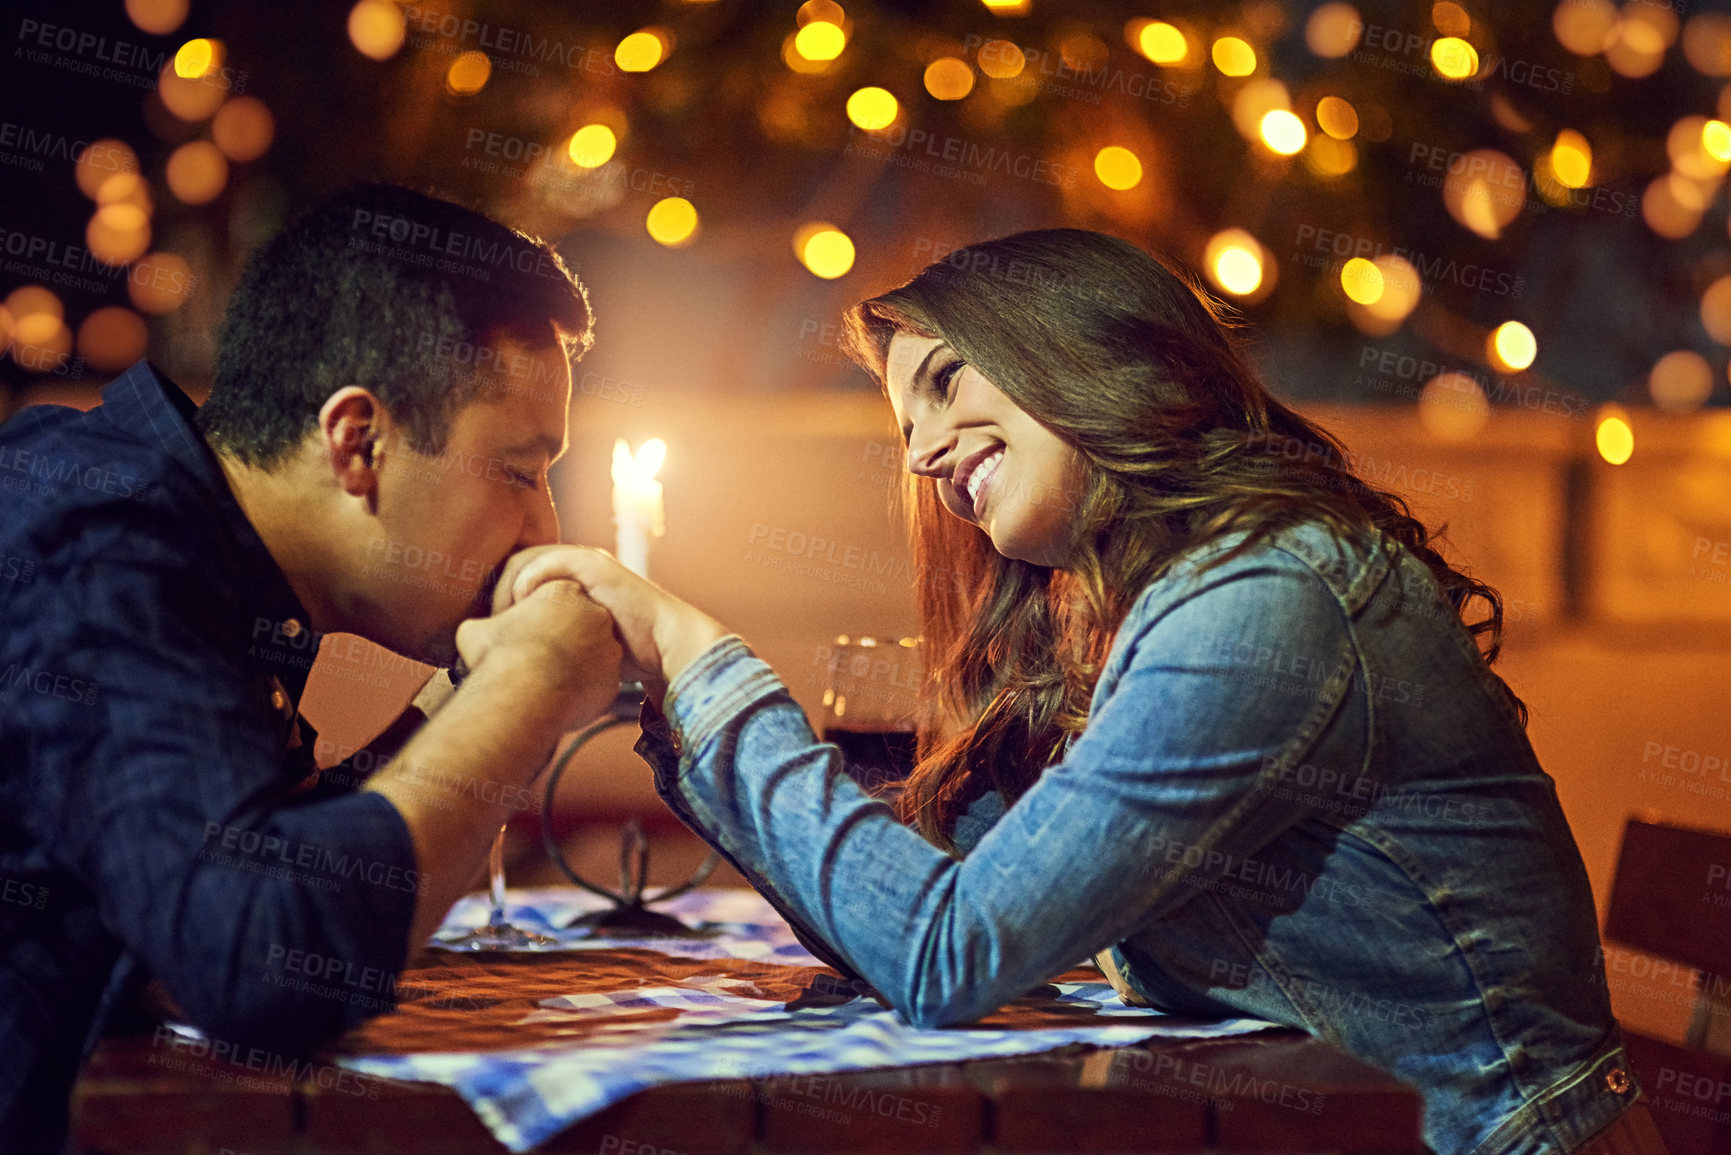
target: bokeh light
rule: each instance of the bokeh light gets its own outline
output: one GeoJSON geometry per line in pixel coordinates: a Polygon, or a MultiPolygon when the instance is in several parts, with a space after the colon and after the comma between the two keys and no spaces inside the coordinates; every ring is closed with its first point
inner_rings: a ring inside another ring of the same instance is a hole
{"type": "Polygon", "coordinates": [[[202,79],[221,67],[223,56],[223,47],[221,41],[204,38],[196,38],[185,43],[175,54],[173,64],[175,74],[183,79],[196,80],[202,79]]]}
{"type": "Polygon", "coordinates": [[[846,21],[845,11],[836,0],[805,0],[796,13],[796,24],[801,27],[813,22],[825,22],[845,27],[846,21]]]}
{"type": "Polygon", "coordinates": [[[1319,101],[1316,108],[1317,125],[1325,134],[1338,140],[1348,140],[1358,132],[1359,124],[1357,112],[1349,102],[1337,96],[1326,96],[1319,101]]]}
{"type": "Polygon", "coordinates": [[[1321,5],[1310,16],[1305,25],[1305,40],[1311,51],[1318,56],[1331,59],[1343,57],[1357,47],[1364,25],[1358,12],[1351,4],[1334,2],[1321,5]]]}
{"type": "Polygon", "coordinates": [[[174,62],[166,62],[159,76],[157,91],[162,103],[176,118],[189,123],[194,123],[210,117],[225,100],[227,89],[219,80],[210,78],[192,79],[176,74],[174,62]]]}
{"type": "Polygon", "coordinates": [[[133,149],[122,140],[107,138],[92,142],[79,153],[75,162],[75,180],[80,190],[88,197],[95,199],[104,182],[116,174],[136,173],[139,168],[138,158],[133,149]]]}
{"type": "Polygon", "coordinates": [[[176,30],[184,21],[189,11],[189,0],[126,0],[125,9],[129,18],[140,30],[155,35],[166,35],[176,30]]]}
{"type": "Polygon", "coordinates": [[[86,229],[86,244],[92,255],[105,264],[120,265],[136,260],[148,250],[152,235],[148,215],[138,206],[128,203],[103,205],[93,215],[86,229]]]}
{"type": "Polygon", "coordinates": [[[1215,234],[1206,245],[1203,266],[1210,280],[1221,290],[1236,296],[1250,296],[1263,287],[1269,267],[1265,249],[1253,235],[1242,229],[1230,228],[1215,234]]]}
{"type": "Polygon", "coordinates": [[[1614,34],[1618,23],[1617,8],[1608,0],[1562,0],[1552,12],[1552,30],[1563,47],[1578,56],[1592,56],[1604,51],[1614,34]]]}
{"type": "Polygon", "coordinates": [[[1537,348],[1536,338],[1529,327],[1519,321],[1509,320],[1496,327],[1487,339],[1487,359],[1502,372],[1520,372],[1530,367],[1536,358],[1537,348]]]}
{"type": "Polygon", "coordinates": [[[1525,203],[1526,178],[1523,169],[1504,153],[1491,149],[1478,149],[1452,160],[1443,187],[1444,202],[1451,216],[1460,224],[1486,239],[1497,239],[1503,230],[1518,217],[1525,203]]]}
{"type": "Polygon", "coordinates": [[[659,28],[647,28],[630,34],[621,40],[614,53],[615,62],[622,71],[637,73],[649,71],[664,61],[671,50],[671,35],[659,28]]]}
{"type": "Polygon", "coordinates": [[[827,222],[810,222],[796,230],[794,240],[796,254],[803,265],[816,276],[826,279],[835,279],[846,274],[854,265],[856,254],[852,240],[836,226],[827,222]]]}
{"type": "Polygon", "coordinates": [[[1550,171],[1555,180],[1565,188],[1578,189],[1585,187],[1589,182],[1592,163],[1592,151],[1588,142],[1582,134],[1572,129],[1563,129],[1558,133],[1550,154],[1550,171]]]}
{"type": "Polygon", "coordinates": [[[1380,291],[1374,300],[1362,303],[1349,299],[1346,312],[1356,328],[1367,335],[1381,337],[1397,332],[1416,307],[1422,295],[1423,287],[1416,269],[1402,257],[1391,253],[1378,256],[1371,262],[1379,274],[1380,291]]]}
{"type": "Polygon", "coordinates": [[[1451,371],[1439,374],[1422,387],[1418,401],[1418,413],[1421,424],[1427,432],[1440,440],[1457,443],[1467,441],[1478,435],[1488,423],[1490,412],[1489,403],[1478,381],[1465,373],[1451,371]]]}
{"type": "MultiPolygon", "coordinates": [[[[1666,137],[1666,150],[1674,169],[1682,175],[1697,179],[1717,178],[1727,171],[1728,161],[1708,148],[1710,120],[1702,116],[1692,115],[1681,118],[1673,124],[1666,137]]],[[[1719,134],[1715,129],[1711,134],[1716,140],[1719,134]]]]}
{"type": "Polygon", "coordinates": [[[1119,191],[1125,191],[1133,188],[1141,182],[1143,174],[1142,164],[1134,152],[1121,146],[1107,146],[1098,152],[1094,161],[1094,170],[1100,182],[1108,188],[1119,191]]]}
{"type": "Polygon", "coordinates": [[[16,363],[27,370],[43,372],[55,369],[72,349],[72,336],[64,321],[64,307],[58,296],[44,286],[26,285],[12,291],[5,300],[3,309],[11,318],[9,339],[11,355],[16,363]]]}
{"type": "Polygon", "coordinates": [[[1465,80],[1475,75],[1479,67],[1478,54],[1472,45],[1460,37],[1441,37],[1433,43],[1430,54],[1433,67],[1439,76],[1451,80],[1465,80]]]}
{"type": "Polygon", "coordinates": [[[77,354],[92,368],[100,372],[118,373],[142,358],[147,348],[147,327],[143,318],[131,309],[118,306],[109,306],[94,310],[79,326],[76,339],[77,354]]]}
{"type": "Polygon", "coordinates": [[[478,50],[468,50],[459,55],[448,68],[446,79],[446,90],[453,95],[467,96],[476,94],[484,88],[491,76],[492,66],[487,54],[478,50]]]}
{"type": "Polygon", "coordinates": [[[1702,149],[1712,160],[1722,163],[1731,162],[1731,125],[1722,120],[1715,119],[1706,121],[1702,129],[1702,149]]]}
{"type": "Polygon", "coordinates": [[[1241,38],[1234,36],[1223,36],[1215,40],[1211,50],[1211,57],[1217,69],[1226,76],[1235,77],[1248,76],[1255,72],[1257,65],[1257,56],[1251,45],[1241,38]]]}
{"type": "Polygon", "coordinates": [[[938,100],[951,101],[964,99],[972,90],[974,85],[974,75],[972,69],[959,58],[945,56],[933,61],[924,72],[924,85],[929,94],[938,100]]]}
{"type": "Polygon", "coordinates": [[[241,96],[226,101],[217,111],[212,122],[212,137],[215,144],[229,160],[239,162],[251,161],[264,154],[269,148],[274,138],[274,119],[264,102],[250,96],[241,96]]]}
{"type": "Polygon", "coordinates": [[[1326,179],[1333,179],[1352,171],[1357,164],[1358,150],[1350,141],[1336,139],[1326,134],[1312,138],[1302,155],[1306,166],[1314,175],[1326,179]]]}
{"type": "Polygon", "coordinates": [[[681,197],[669,197],[658,201],[649,211],[646,218],[646,228],[650,236],[659,243],[669,247],[681,247],[691,242],[696,236],[699,220],[696,210],[689,200],[681,197]]]}
{"type": "Polygon", "coordinates": [[[1700,310],[1703,326],[1712,339],[1722,345],[1731,345],[1731,273],[1715,280],[1703,294],[1700,310]]]}
{"type": "Polygon", "coordinates": [[[216,145],[208,141],[196,140],[182,145],[171,154],[166,168],[166,178],[170,189],[179,200],[188,205],[206,204],[220,195],[227,183],[228,167],[226,157],[216,145]]]}
{"type": "Polygon", "coordinates": [[[1694,350],[1676,350],[1661,357],[1650,372],[1648,382],[1650,397],[1659,409],[1669,412],[1687,412],[1699,408],[1712,392],[1714,376],[1707,360],[1694,350]]]}
{"type": "Polygon", "coordinates": [[[1262,141],[1271,151],[1284,156],[1294,155],[1303,149],[1308,137],[1307,131],[1302,121],[1292,112],[1282,109],[1268,111],[1262,118],[1259,125],[1259,134],[1262,141]]]}
{"type": "Polygon", "coordinates": [[[1151,62],[1162,65],[1173,65],[1183,62],[1189,54],[1189,45],[1183,32],[1173,25],[1162,21],[1152,21],[1142,27],[1137,37],[1137,49],[1151,62]]]}
{"type": "Polygon", "coordinates": [[[1384,294],[1382,270],[1369,260],[1361,257],[1356,257],[1349,260],[1343,265],[1340,276],[1342,287],[1349,299],[1362,305],[1371,305],[1380,300],[1384,294]]]}
{"type": "Polygon", "coordinates": [[[134,305],[143,312],[158,315],[169,313],[182,306],[192,291],[194,280],[188,261],[177,254],[165,251],[151,254],[135,264],[128,274],[128,294],[134,305]]]}
{"type": "Polygon", "coordinates": [[[993,39],[982,45],[977,53],[977,62],[981,72],[993,79],[1012,79],[1020,75],[1026,67],[1026,57],[1022,50],[1011,41],[1003,39],[993,39]]]}
{"type": "Polygon", "coordinates": [[[1718,77],[1731,76],[1731,17],[1719,12],[1703,12],[1689,19],[1683,31],[1683,45],[1685,57],[1696,70],[1707,76],[1718,77]]]}
{"type": "Polygon", "coordinates": [[[1634,80],[1650,75],[1662,65],[1666,49],[1676,36],[1677,18],[1667,10],[1638,2],[1625,5],[1604,51],[1607,62],[1618,74],[1634,80]]]}
{"type": "Polygon", "coordinates": [[[804,59],[815,62],[833,61],[840,56],[847,43],[846,33],[841,26],[820,19],[807,24],[799,30],[794,41],[795,51],[804,59]]]}
{"type": "Polygon", "coordinates": [[[1465,37],[1471,29],[1471,20],[1467,12],[1452,0],[1437,0],[1432,7],[1432,24],[1444,36],[1465,37]]]}
{"type": "Polygon", "coordinates": [[[1679,239],[1692,233],[1701,222],[1705,202],[1698,189],[1686,178],[1679,173],[1673,172],[1657,178],[1649,183],[1642,197],[1641,209],[1644,220],[1655,233],[1669,239],[1679,239]]]}
{"type": "Polygon", "coordinates": [[[1631,424],[1627,414],[1620,406],[1608,404],[1600,408],[1595,427],[1595,445],[1602,458],[1612,465],[1621,465],[1632,457],[1634,442],[1631,424]]]}
{"type": "Polygon", "coordinates": [[[617,147],[617,137],[611,128],[603,124],[591,123],[576,130],[567,144],[567,156],[575,165],[585,168],[598,168],[612,158],[617,147]]]}
{"type": "Polygon", "coordinates": [[[1260,142],[1262,119],[1272,110],[1291,110],[1290,94],[1284,84],[1271,78],[1254,78],[1246,81],[1238,90],[1232,101],[1231,116],[1236,129],[1247,140],[1260,142]]]}
{"type": "Polygon", "coordinates": [[[893,124],[899,112],[899,103],[891,93],[880,87],[871,86],[859,89],[848,98],[846,109],[849,120],[856,126],[867,131],[876,131],[893,124]]]}
{"type": "Polygon", "coordinates": [[[406,21],[402,10],[389,0],[359,0],[349,12],[347,31],[352,46],[363,55],[378,61],[386,60],[399,51],[406,37],[406,21]]]}

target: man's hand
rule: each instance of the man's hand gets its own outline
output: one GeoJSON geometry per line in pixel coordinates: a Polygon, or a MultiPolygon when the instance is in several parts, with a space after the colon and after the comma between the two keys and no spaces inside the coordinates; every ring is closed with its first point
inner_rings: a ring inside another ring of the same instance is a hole
{"type": "Polygon", "coordinates": [[[639,678],[658,702],[666,687],[690,662],[729,631],[720,623],[652,583],[632,573],[603,551],[574,546],[549,546],[521,551],[510,558],[497,585],[495,605],[537,598],[544,589],[573,582],[611,614],[625,651],[624,674],[639,678]]]}
{"type": "Polygon", "coordinates": [[[570,700],[569,728],[585,725],[607,707],[617,692],[622,654],[611,617],[574,582],[554,580],[539,586],[532,595],[502,607],[496,597],[493,616],[463,621],[456,632],[456,645],[471,674],[464,687],[500,668],[533,670],[548,693],[570,700]]]}

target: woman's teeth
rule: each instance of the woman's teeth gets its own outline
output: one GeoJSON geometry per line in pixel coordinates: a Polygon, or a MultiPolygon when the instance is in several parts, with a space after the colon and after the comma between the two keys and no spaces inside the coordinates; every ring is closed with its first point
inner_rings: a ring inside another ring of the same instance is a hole
{"type": "Polygon", "coordinates": [[[976,504],[976,496],[1002,461],[1005,451],[1000,449],[984,460],[972,470],[963,486],[971,506],[976,504]]]}

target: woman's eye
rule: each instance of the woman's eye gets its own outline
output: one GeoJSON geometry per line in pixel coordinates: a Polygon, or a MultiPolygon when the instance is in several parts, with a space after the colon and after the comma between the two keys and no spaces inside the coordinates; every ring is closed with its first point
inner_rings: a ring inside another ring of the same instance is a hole
{"type": "Polygon", "coordinates": [[[523,488],[528,489],[537,488],[538,483],[536,478],[516,470],[507,470],[508,475],[513,482],[523,488]]]}
{"type": "Polygon", "coordinates": [[[934,376],[933,385],[934,392],[940,400],[948,400],[956,376],[964,366],[964,362],[958,359],[947,363],[940,368],[934,376]]]}

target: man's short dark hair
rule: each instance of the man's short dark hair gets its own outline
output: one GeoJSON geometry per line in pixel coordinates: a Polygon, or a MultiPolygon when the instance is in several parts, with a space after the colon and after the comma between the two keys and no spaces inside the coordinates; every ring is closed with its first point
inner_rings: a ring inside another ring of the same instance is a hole
{"type": "Polygon", "coordinates": [[[480,370],[492,356],[486,345],[506,337],[540,348],[558,341],[572,360],[591,344],[591,317],[585,290],[551,245],[461,206],[403,188],[376,184],[357,187],[318,205],[251,257],[227,306],[212,391],[198,414],[198,426],[214,444],[248,464],[269,470],[285,458],[316,425],[319,410],[334,391],[355,384],[372,391],[407,432],[411,447],[424,454],[442,453],[453,417],[482,392],[492,374],[480,370]]]}

